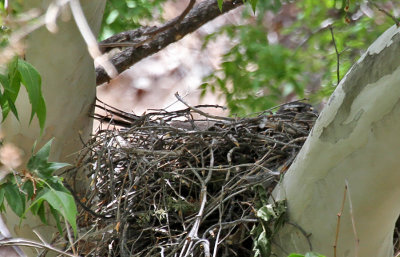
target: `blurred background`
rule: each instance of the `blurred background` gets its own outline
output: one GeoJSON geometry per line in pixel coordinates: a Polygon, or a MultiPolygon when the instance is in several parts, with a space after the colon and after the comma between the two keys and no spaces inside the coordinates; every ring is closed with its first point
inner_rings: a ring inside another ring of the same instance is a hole
{"type": "MultiPolygon", "coordinates": [[[[151,108],[173,110],[185,107],[181,103],[177,103],[174,93],[178,92],[192,105],[203,103],[225,105],[229,110],[218,114],[229,115],[244,115],[265,110],[280,103],[292,100],[306,98],[320,110],[324,103],[351,66],[380,34],[395,23],[391,17],[377,8],[381,8],[397,18],[400,10],[400,4],[395,1],[381,1],[377,2],[365,1],[305,0],[299,1],[259,0],[255,11],[247,4],[208,23],[195,32],[155,54],[139,62],[109,83],[98,87],[98,98],[119,109],[140,114],[151,108]]],[[[163,0],[108,0],[100,40],[122,31],[136,28],[143,25],[159,25],[179,15],[190,1],[186,0],[167,1],[163,0]]]]}

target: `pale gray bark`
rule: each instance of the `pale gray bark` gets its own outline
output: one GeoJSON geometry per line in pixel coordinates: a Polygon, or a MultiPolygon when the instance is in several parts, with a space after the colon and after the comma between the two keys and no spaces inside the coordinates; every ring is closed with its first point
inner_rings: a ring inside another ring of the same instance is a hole
{"type": "MultiPolygon", "coordinates": [[[[367,51],[351,69],[338,86],[316,123],[314,128],[294,163],[275,192],[282,199],[287,198],[290,221],[311,234],[309,239],[314,251],[333,257],[333,247],[336,233],[337,215],[341,207],[346,179],[349,184],[355,223],[359,241],[358,256],[371,256],[388,257],[393,256],[392,238],[394,226],[400,212],[400,64],[400,29],[393,26],[374,42],[367,51]]],[[[278,256],[286,256],[290,252],[302,253],[310,251],[308,242],[299,229],[292,225],[286,225],[274,240],[278,256]]],[[[356,245],[349,210],[349,202],[347,198],[340,224],[339,240],[337,246],[338,256],[356,256],[356,245]]]]}
{"type": "MultiPolygon", "coordinates": [[[[2,131],[7,142],[11,142],[23,150],[25,157],[25,162],[30,156],[35,140],[41,139],[37,142],[39,147],[54,137],[55,141],[52,147],[51,160],[56,161],[67,161],[73,163],[75,157],[75,153],[81,149],[82,145],[80,138],[87,139],[92,130],[91,120],[89,116],[95,99],[95,73],[93,59],[89,56],[88,49],[81,36],[72,17],[67,21],[58,21],[58,32],[54,34],[50,33],[46,28],[42,28],[30,34],[26,42],[27,47],[25,58],[38,70],[42,77],[42,89],[47,107],[47,113],[46,126],[42,136],[40,136],[40,129],[36,118],[29,124],[31,108],[26,92],[22,88],[17,99],[16,106],[19,113],[20,122],[10,114],[2,125],[2,131]]],[[[37,218],[30,215],[19,225],[19,220],[9,208],[6,212],[5,222],[13,236],[31,239],[40,241],[33,232],[33,228],[48,241],[57,229],[45,225],[37,218]]],[[[99,29],[106,0],[80,0],[86,17],[96,35],[99,29]]],[[[51,1],[28,0],[24,2],[27,9],[38,8],[44,12],[51,1]]],[[[36,256],[37,252],[31,248],[23,250],[30,256],[36,256]]],[[[0,253],[1,257],[6,253],[0,253]]]]}

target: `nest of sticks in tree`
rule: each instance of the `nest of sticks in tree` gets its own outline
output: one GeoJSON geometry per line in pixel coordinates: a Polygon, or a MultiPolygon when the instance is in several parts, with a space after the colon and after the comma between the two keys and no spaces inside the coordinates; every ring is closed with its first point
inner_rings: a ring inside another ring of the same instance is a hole
{"type": "Polygon", "coordinates": [[[177,111],[154,110],[140,116],[123,112],[104,104],[98,105],[108,113],[97,117],[105,123],[119,126],[112,129],[100,129],[86,145],[75,168],[76,173],[86,174],[90,181],[88,190],[84,192],[72,187],[73,191],[79,191],[80,213],[78,221],[81,236],[76,246],[76,252],[85,256],[188,256],[252,256],[253,239],[250,232],[257,223],[256,210],[261,207],[265,197],[273,188],[293,161],[308,135],[317,116],[310,105],[302,102],[292,102],[255,115],[241,118],[222,117],[208,114],[205,110],[222,108],[214,105],[190,106],[177,96],[188,108],[177,111]]]}

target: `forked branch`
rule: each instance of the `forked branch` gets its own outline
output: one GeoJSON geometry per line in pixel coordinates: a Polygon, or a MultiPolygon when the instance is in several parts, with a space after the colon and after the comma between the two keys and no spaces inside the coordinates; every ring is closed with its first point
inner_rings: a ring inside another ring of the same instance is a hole
{"type": "MultiPolygon", "coordinates": [[[[204,24],[223,14],[228,12],[242,5],[244,1],[240,0],[223,1],[222,12],[218,7],[217,0],[206,0],[194,5],[193,9],[190,5],[185,9],[190,11],[182,18],[182,14],[159,28],[147,27],[143,27],[135,30],[127,31],[117,34],[101,42],[100,46],[106,51],[113,47],[126,47],[126,49],[112,57],[111,62],[116,68],[119,74],[139,61],[159,51],[169,45],[181,39],[188,34],[196,30],[204,24]],[[154,34],[155,30],[158,33],[154,34]],[[168,24],[173,24],[172,26],[168,24]]],[[[110,78],[101,66],[96,69],[96,84],[99,85],[109,81],[110,78]]]]}

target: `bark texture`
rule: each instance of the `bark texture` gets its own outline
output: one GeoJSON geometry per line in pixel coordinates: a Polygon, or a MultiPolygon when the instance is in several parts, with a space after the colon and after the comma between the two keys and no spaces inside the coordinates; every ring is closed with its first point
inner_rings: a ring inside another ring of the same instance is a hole
{"type": "Polygon", "coordinates": [[[357,245],[352,225],[348,198],[340,222],[339,239],[337,245],[337,256],[370,256],[389,257],[393,256],[393,246],[392,237],[395,224],[400,212],[400,188],[398,184],[400,180],[400,64],[400,29],[393,26],[377,39],[341,81],[316,123],[310,135],[294,163],[275,192],[282,199],[288,199],[288,209],[290,221],[310,233],[309,242],[302,232],[293,225],[286,225],[274,240],[278,256],[286,256],[290,252],[304,253],[311,250],[309,245],[310,241],[313,250],[328,256],[334,256],[333,249],[337,228],[337,215],[340,211],[344,192],[345,180],[348,181],[354,219],[359,241],[357,245]]]}

